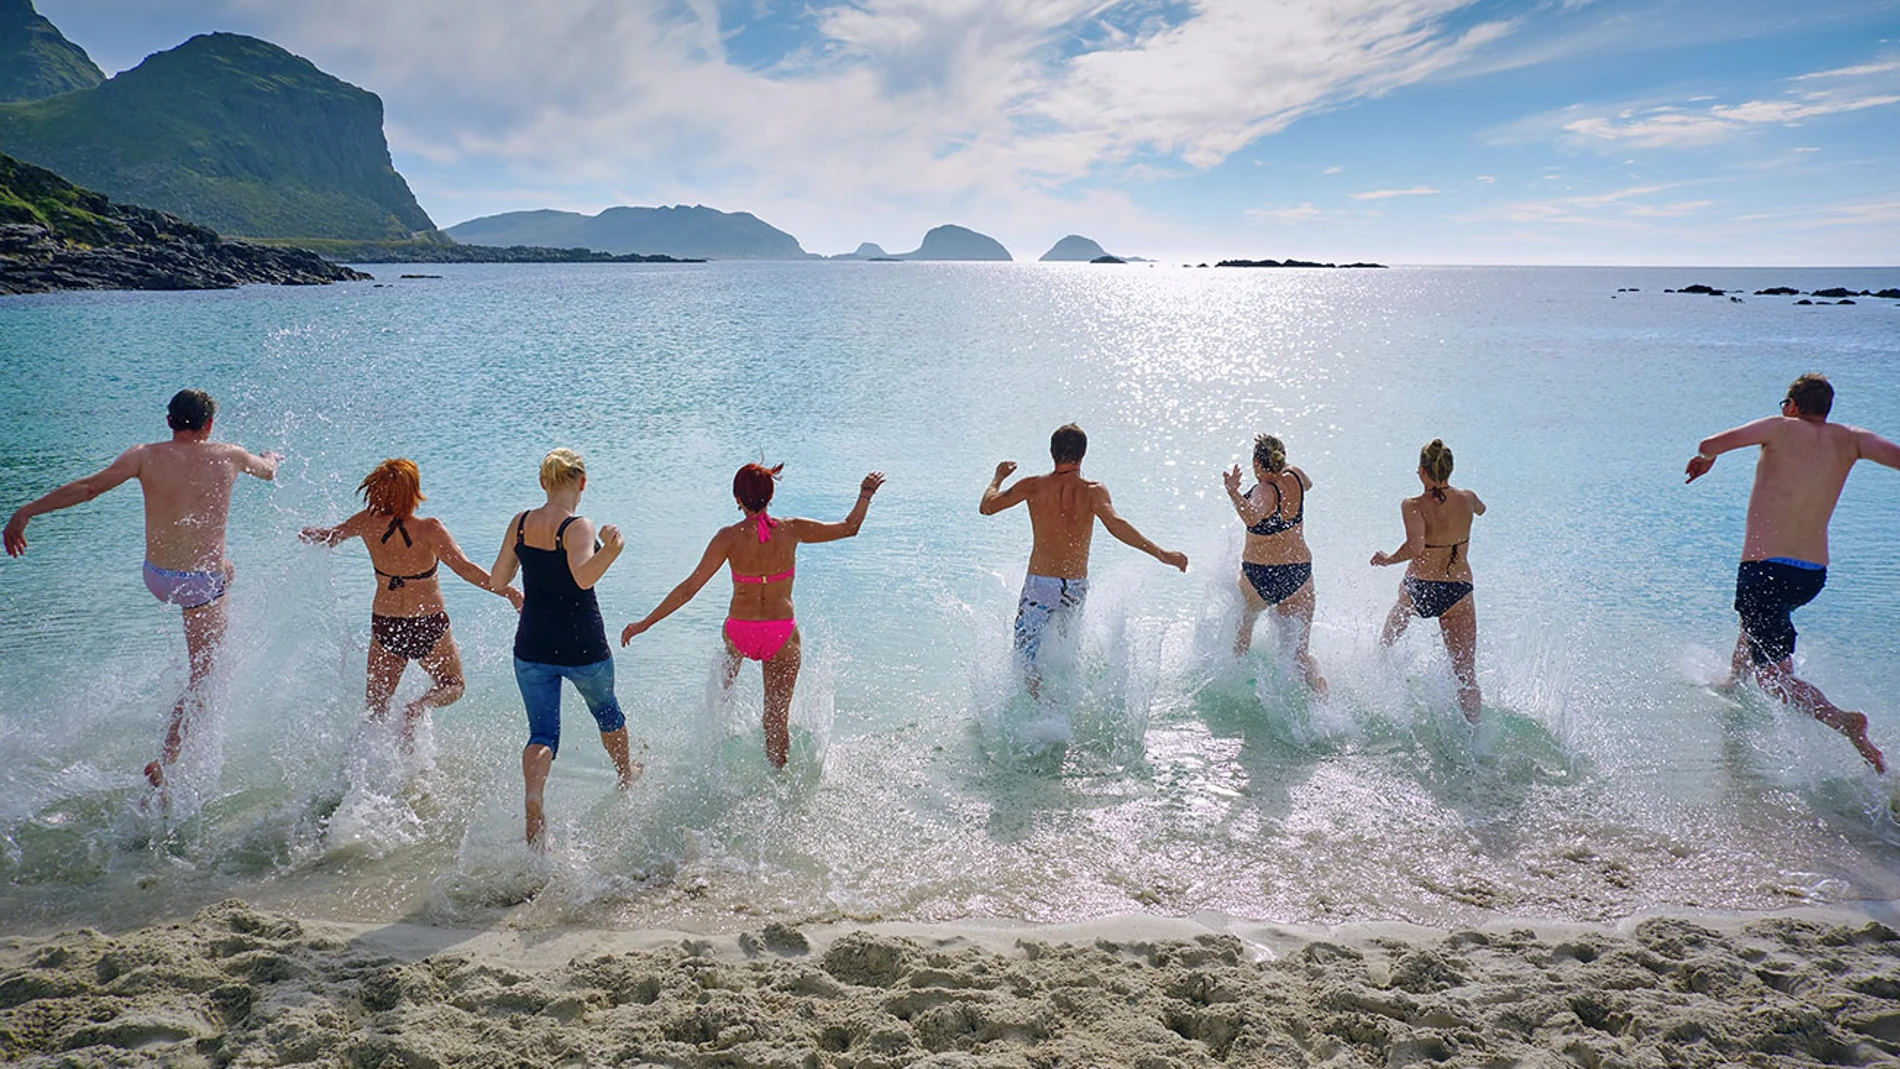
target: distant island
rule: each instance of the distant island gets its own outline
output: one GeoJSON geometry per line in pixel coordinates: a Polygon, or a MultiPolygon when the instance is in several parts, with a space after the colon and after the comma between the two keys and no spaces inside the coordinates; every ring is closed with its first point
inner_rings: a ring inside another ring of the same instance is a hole
{"type": "Polygon", "coordinates": [[[812,259],[793,236],[770,225],[747,212],[728,213],[700,205],[666,207],[612,207],[593,215],[547,209],[512,212],[473,219],[448,228],[445,234],[458,243],[496,247],[521,246],[565,249],[580,248],[618,255],[637,254],[700,259],[812,259]]]}
{"type": "Polygon", "coordinates": [[[919,248],[911,252],[894,255],[894,259],[913,261],[1012,261],[1012,256],[1001,243],[988,236],[958,225],[944,224],[933,228],[926,233],[919,248]]]}
{"type": "MultiPolygon", "coordinates": [[[[400,240],[433,232],[435,226],[394,168],[382,130],[383,104],[376,95],[341,81],[271,43],[227,32],[197,36],[101,83],[37,99],[0,104],[0,152],[45,168],[121,202],[146,205],[231,236],[400,240]]],[[[59,80],[57,58],[76,64],[85,54],[53,31],[39,34],[31,81],[45,88],[59,80]]],[[[44,23],[27,2],[0,0],[0,40],[18,35],[23,23],[44,23]]],[[[18,81],[16,69],[8,67],[8,81],[18,81]]]]}
{"type": "Polygon", "coordinates": [[[461,244],[442,238],[428,241],[362,242],[302,239],[258,239],[263,244],[309,249],[334,262],[362,264],[449,263],[705,263],[704,258],[686,258],[655,254],[614,254],[583,248],[559,248],[515,245],[503,247],[461,244]]]}
{"type": "Polygon", "coordinates": [[[1340,264],[1306,261],[1290,259],[1282,261],[1269,259],[1261,260],[1220,260],[1215,267],[1271,268],[1386,269],[1387,265],[1367,262],[1359,262],[1340,264]]]}
{"type": "Polygon", "coordinates": [[[304,285],[370,279],[368,275],[328,262],[311,251],[224,240],[213,231],[154,209],[114,203],[102,194],[75,186],[48,170],[0,154],[0,295],[99,289],[173,290],[230,288],[247,283],[304,285]]]}
{"type": "Polygon", "coordinates": [[[1105,249],[1092,239],[1078,235],[1070,234],[1060,239],[1046,252],[1039,258],[1039,262],[1095,262],[1109,255],[1105,249]]]}
{"type": "Polygon", "coordinates": [[[871,242],[864,242],[853,252],[833,255],[826,258],[833,260],[865,260],[890,261],[895,259],[879,245],[871,242]]]}

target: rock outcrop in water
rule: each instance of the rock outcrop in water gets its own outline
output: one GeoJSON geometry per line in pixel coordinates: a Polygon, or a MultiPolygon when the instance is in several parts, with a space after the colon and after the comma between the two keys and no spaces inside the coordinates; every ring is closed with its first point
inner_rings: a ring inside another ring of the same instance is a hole
{"type": "Polygon", "coordinates": [[[38,13],[30,0],[0,0],[0,102],[36,100],[98,85],[106,79],[83,49],[66,39],[53,24],[38,13]]]}
{"type": "Polygon", "coordinates": [[[878,244],[870,242],[864,242],[859,245],[857,249],[850,253],[837,254],[827,258],[834,260],[871,260],[888,261],[894,258],[878,244]]]}
{"type": "Polygon", "coordinates": [[[382,132],[383,103],[373,94],[344,82],[271,43],[242,35],[215,33],[192,38],[96,86],[37,101],[0,105],[0,151],[48,169],[124,203],[143,204],[226,234],[250,237],[388,239],[432,231],[434,226],[394,167],[382,132]]]}
{"type": "Polygon", "coordinates": [[[248,283],[309,284],[368,279],[368,275],[326,261],[311,251],[222,240],[216,232],[149,208],[117,204],[100,194],[74,186],[52,172],[0,155],[0,295],[80,289],[172,290],[229,288],[248,283]]]}
{"type": "Polygon", "coordinates": [[[1012,261],[1012,256],[1001,243],[988,236],[955,224],[945,224],[927,231],[919,248],[908,253],[898,254],[893,259],[913,261],[1012,261]]]}
{"type": "Polygon", "coordinates": [[[666,207],[612,207],[594,215],[552,210],[519,211],[478,218],[447,228],[446,234],[459,243],[497,247],[520,245],[566,249],[578,247],[606,253],[660,255],[679,258],[796,260],[812,258],[794,237],[746,212],[728,213],[701,205],[666,207]]]}
{"type": "Polygon", "coordinates": [[[1109,255],[1101,245],[1093,240],[1083,236],[1071,234],[1064,237],[1055,243],[1048,251],[1039,258],[1039,262],[1100,262],[1101,258],[1109,255]]]}
{"type": "Polygon", "coordinates": [[[1265,268],[1300,268],[1385,269],[1386,265],[1368,262],[1358,262],[1339,264],[1291,259],[1280,261],[1270,259],[1262,260],[1250,260],[1236,259],[1219,261],[1215,266],[1220,267],[1265,268]]]}

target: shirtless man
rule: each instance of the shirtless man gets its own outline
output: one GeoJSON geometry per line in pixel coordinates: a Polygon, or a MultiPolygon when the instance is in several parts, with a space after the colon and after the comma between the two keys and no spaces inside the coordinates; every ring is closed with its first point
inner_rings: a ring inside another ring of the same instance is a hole
{"type": "Polygon", "coordinates": [[[1851,467],[1863,458],[1900,470],[1900,446],[1865,430],[1827,421],[1834,390],[1822,374],[1803,374],[1790,385],[1778,416],[1761,419],[1704,439],[1685,469],[1690,483],[1710,470],[1719,454],[1747,446],[1761,447],[1748,509],[1734,606],[1741,618],[1741,633],[1733,656],[1730,686],[1748,669],[1764,691],[1810,715],[1847,737],[1877,772],[1885,772],[1883,755],[1867,737],[1865,715],[1837,708],[1817,688],[1793,675],[1791,661],[1797,635],[1790,612],[1817,597],[1825,582],[1828,553],[1827,526],[1851,467]]]}
{"type": "Polygon", "coordinates": [[[1018,466],[1012,461],[1001,461],[979,504],[980,514],[991,515],[1027,501],[1033,529],[1033,548],[1014,626],[1014,647],[1028,674],[1032,694],[1040,682],[1034,668],[1044,631],[1053,620],[1066,627],[1086,599],[1089,555],[1094,525],[1097,518],[1113,537],[1185,572],[1189,560],[1184,553],[1167,551],[1154,544],[1114,510],[1107,487],[1085,479],[1079,471],[1087,446],[1086,434],[1073,423],[1055,430],[1050,445],[1054,468],[1049,474],[1024,477],[1004,491],[1000,485],[1018,466]]]}
{"type": "Polygon", "coordinates": [[[26,552],[25,526],[32,517],[87,502],[130,479],[138,479],[144,495],[146,550],[143,576],[148,589],[162,602],[181,606],[189,660],[189,683],[172,710],[160,757],[145,767],[145,776],[155,787],[164,785],[166,768],[177,760],[191,711],[203,706],[202,685],[210,673],[226,622],[223,596],[235,570],[225,556],[225,528],[233,484],[239,472],[272,480],[280,457],[274,453],[255,455],[236,445],[210,441],[216,403],[202,390],[180,390],[168,404],[168,423],[173,432],[170,440],[133,446],[98,473],[67,484],[18,509],[3,530],[5,551],[16,558],[26,552]]]}

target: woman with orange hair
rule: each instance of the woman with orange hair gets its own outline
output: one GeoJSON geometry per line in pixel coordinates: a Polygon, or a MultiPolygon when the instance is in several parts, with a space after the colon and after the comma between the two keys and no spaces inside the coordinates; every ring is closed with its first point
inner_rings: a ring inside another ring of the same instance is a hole
{"type": "Polygon", "coordinates": [[[379,584],[372,604],[371,641],[368,655],[366,701],[372,718],[382,720],[409,661],[419,661],[434,685],[405,706],[402,733],[405,748],[413,742],[415,724],[429,708],[449,705],[462,696],[464,687],[462,668],[436,575],[442,563],[470,583],[505,597],[520,610],[522,593],[510,586],[494,587],[489,573],[468,559],[439,520],[413,514],[422,500],[417,464],[406,458],[385,459],[358,486],[367,507],[334,527],[307,526],[299,535],[303,541],[333,546],[351,538],[363,538],[379,584]]]}
{"type": "Polygon", "coordinates": [[[864,477],[856,503],[843,522],[831,523],[796,518],[777,519],[766,514],[782,464],[771,468],[749,463],[738,470],[733,481],[733,496],[744,517],[716,532],[697,567],[642,620],[628,625],[622,633],[622,646],[690,601],[722,566],[729,566],[734,586],[723,631],[727,655],[726,682],[729,686],[746,658],[760,661],[764,675],[764,729],[767,758],[774,766],[783,767],[789,756],[789,708],[801,663],[801,641],[794,617],[792,590],[797,545],[832,541],[855,536],[862,526],[871,499],[883,482],[883,473],[874,471],[864,477]]]}

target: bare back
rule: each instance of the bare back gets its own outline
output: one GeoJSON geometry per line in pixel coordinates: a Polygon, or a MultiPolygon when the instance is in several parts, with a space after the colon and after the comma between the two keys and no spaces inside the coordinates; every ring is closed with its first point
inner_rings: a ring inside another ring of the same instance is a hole
{"type": "Polygon", "coordinates": [[[1861,431],[1844,425],[1797,418],[1774,417],[1766,430],[1766,440],[1762,442],[1748,508],[1742,560],[1788,557],[1823,565],[1828,564],[1828,524],[1853,464],[1860,456],[1861,431]]]}
{"type": "Polygon", "coordinates": [[[137,476],[145,499],[146,559],[158,567],[180,571],[211,570],[221,567],[225,556],[225,534],[233,483],[251,455],[240,447],[224,442],[171,440],[136,446],[137,476]]]}
{"type": "Polygon", "coordinates": [[[721,530],[730,571],[747,579],[764,578],[765,582],[733,581],[728,616],[740,620],[785,620],[794,617],[792,593],[797,544],[796,520],[784,520],[770,528],[767,541],[758,542],[757,520],[748,517],[721,530]]]}
{"type": "Polygon", "coordinates": [[[1403,511],[1416,517],[1422,528],[1422,542],[1408,567],[1407,574],[1420,579],[1443,581],[1470,582],[1472,575],[1469,565],[1469,541],[1474,517],[1483,510],[1474,492],[1446,486],[1442,503],[1431,490],[1404,501],[1403,511]]]}
{"type": "Polygon", "coordinates": [[[1076,470],[1024,477],[1022,492],[1030,513],[1033,536],[1033,547],[1028,566],[1029,573],[1060,578],[1082,578],[1087,576],[1091,545],[1098,505],[1105,495],[1102,484],[1085,479],[1076,470]]]}

